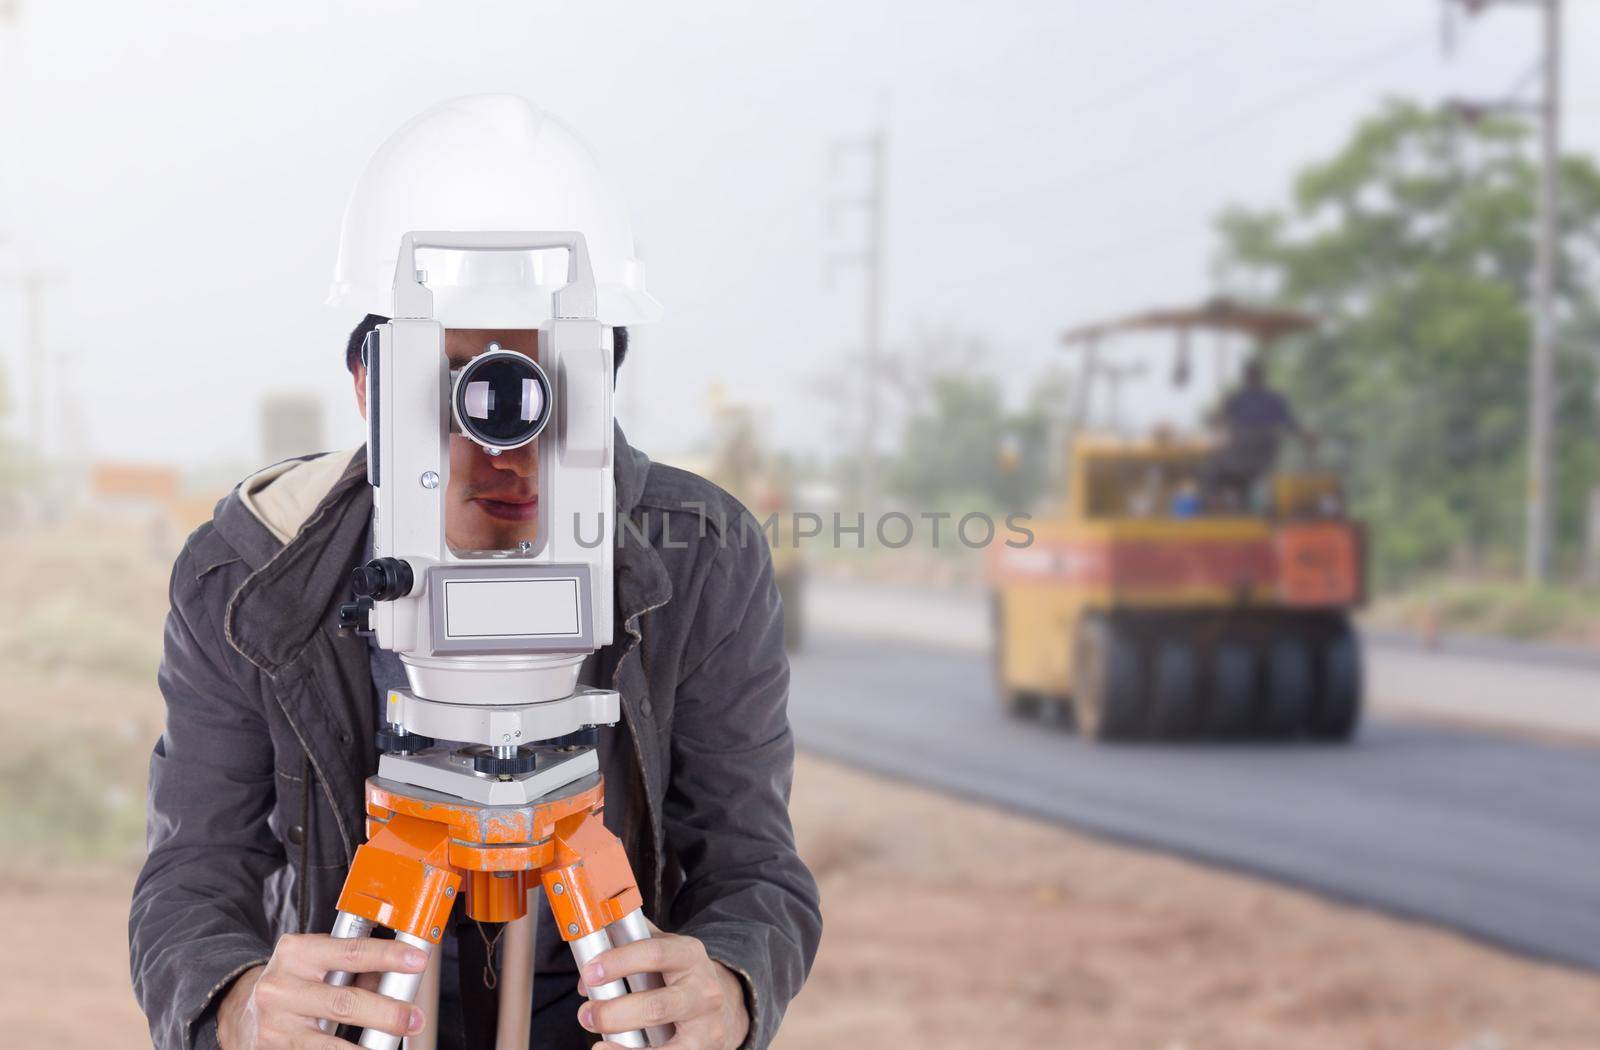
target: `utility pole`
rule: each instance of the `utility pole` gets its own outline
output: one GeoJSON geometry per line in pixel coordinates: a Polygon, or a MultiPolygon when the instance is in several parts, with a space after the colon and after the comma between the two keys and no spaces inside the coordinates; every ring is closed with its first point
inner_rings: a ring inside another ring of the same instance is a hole
{"type": "MultiPolygon", "coordinates": [[[[1510,99],[1493,102],[1453,102],[1449,108],[1471,120],[1492,113],[1513,113],[1536,118],[1539,129],[1540,169],[1532,298],[1529,374],[1528,468],[1524,574],[1529,583],[1548,583],[1552,570],[1554,507],[1557,494],[1554,482],[1554,418],[1557,396],[1555,365],[1557,330],[1555,294],[1558,230],[1561,93],[1561,60],[1562,0],[1447,0],[1474,16],[1495,5],[1537,6],[1543,14],[1540,98],[1531,103],[1510,99]]],[[[1451,44],[1449,5],[1446,9],[1446,47],[1451,44]]]]}
{"type": "Polygon", "coordinates": [[[1531,582],[1548,582],[1552,568],[1554,480],[1553,459],[1553,429],[1556,404],[1555,359],[1556,340],[1555,289],[1558,237],[1561,16],[1561,0],[1544,0],[1544,62],[1541,104],[1541,171],[1538,244],[1535,280],[1534,343],[1530,379],[1530,484],[1525,574],[1531,582]]]}
{"type": "Polygon", "coordinates": [[[47,454],[47,434],[51,428],[45,414],[48,356],[44,338],[44,294],[48,287],[63,282],[61,276],[30,267],[16,274],[0,275],[0,284],[20,286],[23,300],[23,358],[28,377],[27,437],[39,457],[47,454]]]}
{"type": "MultiPolygon", "coordinates": [[[[26,429],[23,436],[41,455],[44,450],[44,431],[45,367],[42,339],[43,294],[46,286],[60,279],[30,268],[19,273],[0,276],[0,285],[11,285],[21,288],[23,312],[23,344],[20,362],[28,377],[26,429]]],[[[0,28],[19,33],[21,0],[0,0],[0,28]]],[[[20,54],[10,55],[7,65],[15,69],[21,69],[20,54]]],[[[10,242],[10,236],[0,234],[0,243],[10,242]]],[[[15,41],[20,51],[20,41],[8,34],[8,43],[15,41]]],[[[11,103],[11,93],[7,90],[4,102],[11,103]]],[[[7,131],[17,130],[8,126],[7,131]]]]}
{"type": "Polygon", "coordinates": [[[835,220],[840,210],[847,207],[860,210],[864,218],[863,245],[855,251],[835,253],[828,258],[830,276],[834,264],[849,263],[861,265],[864,276],[862,315],[862,372],[859,485],[862,508],[870,514],[877,506],[877,432],[881,414],[882,359],[882,305],[885,255],[884,248],[887,143],[887,131],[881,127],[864,138],[835,141],[832,150],[832,167],[836,175],[840,160],[849,155],[864,155],[867,168],[866,188],[863,193],[833,196],[829,202],[830,218],[835,220]]]}

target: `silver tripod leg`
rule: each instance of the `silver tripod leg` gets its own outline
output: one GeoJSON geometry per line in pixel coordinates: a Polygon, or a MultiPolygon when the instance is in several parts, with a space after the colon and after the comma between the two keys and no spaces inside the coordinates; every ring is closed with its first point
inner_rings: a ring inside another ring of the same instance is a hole
{"type": "Polygon", "coordinates": [[[502,955],[498,985],[500,992],[495,1050],[527,1050],[529,1043],[538,915],[537,908],[542,906],[541,891],[533,890],[528,893],[527,914],[505,926],[500,942],[502,955]]]}
{"type": "MultiPolygon", "coordinates": [[[[650,928],[640,909],[635,909],[605,929],[614,947],[650,938],[651,934],[650,928]]],[[[635,993],[662,988],[665,984],[660,973],[647,972],[629,976],[626,981],[630,991],[635,993]]],[[[666,1045],[673,1037],[676,1029],[671,1024],[646,1027],[645,1034],[650,1047],[666,1045]]]]}
{"type": "Polygon", "coordinates": [[[404,1050],[436,1050],[438,1034],[438,1020],[437,1016],[442,965],[442,952],[436,950],[430,953],[427,965],[417,994],[416,1003],[424,1011],[424,1027],[418,1034],[405,1037],[403,1044],[404,1050]]]}
{"type": "MultiPolygon", "coordinates": [[[[579,972],[597,956],[611,948],[612,944],[606,930],[601,929],[569,943],[579,972]]],[[[621,997],[629,992],[626,983],[620,979],[588,988],[588,998],[592,1001],[604,1001],[621,997]]],[[[649,1045],[643,1032],[635,1031],[605,1034],[604,1038],[607,1042],[623,1047],[645,1050],[649,1045]]]]}
{"type": "MultiPolygon", "coordinates": [[[[385,972],[381,977],[377,990],[378,994],[406,1003],[414,1003],[423,979],[424,973],[385,972]]],[[[367,1050],[398,1050],[401,1037],[374,1029],[365,1029],[358,1044],[367,1050]]],[[[431,955],[433,946],[424,939],[397,931],[394,939],[431,955]]]]}
{"type": "MultiPolygon", "coordinates": [[[[346,939],[362,938],[370,936],[374,928],[374,923],[353,914],[340,911],[336,916],[331,933],[332,937],[346,939]]],[[[352,983],[354,975],[350,972],[342,971],[330,971],[324,978],[326,984],[337,987],[347,986],[352,983]]],[[[337,1028],[336,1023],[325,1019],[318,1022],[320,1029],[324,1032],[331,1033],[337,1028]]]]}

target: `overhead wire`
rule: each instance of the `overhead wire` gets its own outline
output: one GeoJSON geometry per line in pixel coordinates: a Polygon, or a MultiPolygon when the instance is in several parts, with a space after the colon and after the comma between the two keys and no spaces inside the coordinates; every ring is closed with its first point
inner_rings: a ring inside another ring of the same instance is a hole
{"type": "MultiPolygon", "coordinates": [[[[1237,45],[1245,32],[1309,8],[1322,4],[1325,0],[1293,0],[1271,6],[1232,26],[1222,35],[1202,46],[1166,61],[1117,86],[1095,93],[1063,110],[1053,110],[1047,120],[1050,128],[1059,128],[1061,121],[1090,113],[1098,113],[1134,97],[1147,88],[1237,45]]],[[[946,143],[953,157],[919,162],[918,169],[925,172],[949,166],[968,154],[989,149],[1001,143],[1037,136],[1042,125],[1036,121],[1025,128],[1012,128],[964,142],[946,143]]]]}
{"type": "MultiPolygon", "coordinates": [[[[1363,51],[1311,81],[1269,97],[1241,113],[1191,134],[1105,167],[1079,173],[1047,186],[1015,191],[997,199],[1011,199],[1037,192],[1056,192],[1131,173],[1151,163],[1195,149],[1240,130],[1251,123],[1299,104],[1345,82],[1348,77],[1378,66],[1433,32],[1431,28],[1421,32],[1413,30],[1390,40],[1378,48],[1363,51]]],[[[1025,271],[1069,265],[1089,265],[1138,254],[1181,238],[1192,237],[1204,232],[1189,223],[1159,227],[1142,236],[1120,238],[1088,249],[1058,253],[1047,261],[1022,260],[962,279],[956,285],[963,287],[1008,277],[1025,271]]],[[[992,206],[990,201],[932,217],[945,222],[992,206]]]]}
{"type": "Polygon", "coordinates": [[[1341,85],[1350,76],[1380,65],[1415,44],[1421,37],[1433,35],[1431,27],[1423,33],[1412,31],[1390,40],[1380,47],[1363,52],[1327,71],[1317,78],[1287,91],[1268,97],[1249,109],[1207,126],[1195,133],[1164,143],[1137,155],[1100,168],[1088,169],[1048,183],[1014,189],[993,198],[971,202],[959,209],[932,217],[943,220],[954,219],[990,209],[997,203],[1044,193],[1055,193],[1131,173],[1154,162],[1180,154],[1240,131],[1251,124],[1341,85]]]}

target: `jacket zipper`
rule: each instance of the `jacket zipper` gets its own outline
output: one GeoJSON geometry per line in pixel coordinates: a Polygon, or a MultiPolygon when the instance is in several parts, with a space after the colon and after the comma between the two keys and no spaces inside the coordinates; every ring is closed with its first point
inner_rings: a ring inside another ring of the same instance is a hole
{"type": "MultiPolygon", "coordinates": [[[[658,914],[653,918],[659,918],[661,890],[661,860],[655,840],[655,829],[658,823],[655,819],[654,807],[647,779],[647,768],[639,732],[630,731],[629,736],[632,743],[636,767],[643,787],[647,824],[650,830],[650,847],[652,856],[651,901],[656,907],[658,914]]],[[[641,677],[645,678],[642,666],[642,633],[638,624],[641,617],[666,605],[670,599],[664,599],[637,612],[624,621],[624,628],[631,638],[629,645],[621,655],[613,671],[612,686],[620,692],[620,675],[626,660],[636,649],[640,651],[641,677]]]]}
{"type": "Polygon", "coordinates": [[[303,756],[302,783],[302,807],[300,824],[302,839],[300,846],[300,857],[301,865],[297,909],[299,916],[301,933],[309,932],[310,915],[309,910],[311,871],[310,861],[312,836],[311,815],[313,808],[311,802],[313,787],[316,780],[315,770],[308,753],[303,756]]]}

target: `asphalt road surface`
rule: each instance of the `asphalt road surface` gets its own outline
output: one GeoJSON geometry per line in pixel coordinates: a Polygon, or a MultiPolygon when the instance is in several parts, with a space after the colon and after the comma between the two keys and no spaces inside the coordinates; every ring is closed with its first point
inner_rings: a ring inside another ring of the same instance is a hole
{"type": "Polygon", "coordinates": [[[818,754],[1113,838],[1296,885],[1334,898],[1442,925],[1526,954],[1600,971],[1600,748],[1372,717],[1351,745],[1199,744],[1089,746],[1063,730],[1008,719],[999,709],[986,656],[951,646],[815,634],[794,658],[791,715],[799,743],[818,754]]]}

